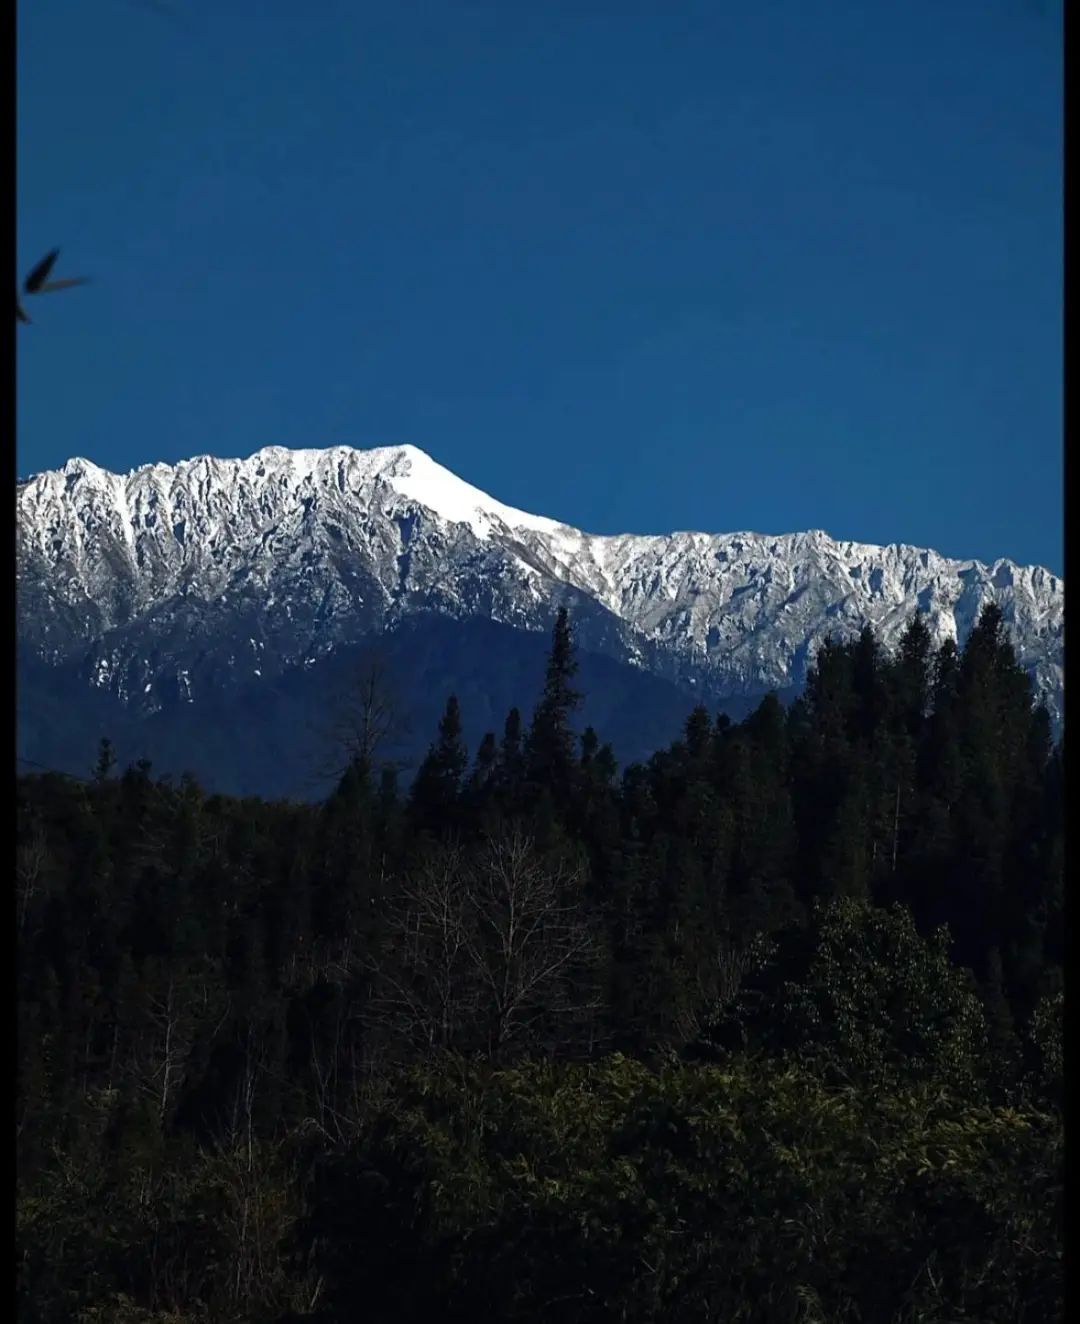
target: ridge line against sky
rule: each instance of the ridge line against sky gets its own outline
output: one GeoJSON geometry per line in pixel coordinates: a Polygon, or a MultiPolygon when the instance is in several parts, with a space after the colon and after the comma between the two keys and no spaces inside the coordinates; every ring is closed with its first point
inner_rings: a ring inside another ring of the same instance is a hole
{"type": "MultiPolygon", "coordinates": [[[[148,462],[121,473],[107,469],[84,457],[73,456],[59,468],[32,474],[19,480],[21,487],[42,478],[63,473],[69,466],[87,464],[108,478],[128,483],[161,470],[191,469],[203,461],[239,468],[274,452],[290,458],[298,455],[321,457],[343,452],[363,457],[379,451],[410,460],[416,457],[439,472],[420,476],[428,481],[418,486],[406,470],[404,484],[391,482],[401,496],[410,497],[445,520],[468,523],[468,514],[460,514],[463,501],[474,495],[479,498],[472,510],[502,516],[520,516],[526,523],[515,526],[512,519],[506,521],[513,527],[531,526],[557,535],[561,531],[577,534],[588,540],[603,539],[659,540],[680,538],[711,539],[746,538],[768,540],[811,538],[818,534],[837,547],[877,552],[929,552],[952,565],[976,564],[988,569],[1000,562],[1014,565],[1019,569],[1039,569],[1062,581],[1064,576],[1039,563],[1019,563],[1003,556],[986,561],[976,557],[946,555],[936,548],[899,542],[880,543],[842,537],[822,528],[775,530],[740,528],[716,529],[622,530],[612,533],[600,533],[568,524],[556,515],[510,507],[495,494],[484,490],[440,464],[416,446],[406,445],[361,449],[344,446],[289,448],[275,445],[261,448],[245,456],[196,455],[172,462],[148,462]],[[452,489],[449,504],[442,502],[432,483],[437,484],[444,476],[452,489]]],[[[384,470],[370,471],[384,477],[384,470]]]]}
{"type": "Polygon", "coordinates": [[[18,471],[46,470],[79,453],[110,469],[316,437],[364,448],[400,438],[513,507],[548,511],[577,529],[830,528],[846,541],[933,547],[946,556],[1062,568],[1062,57],[1060,0],[915,0],[909,5],[775,1],[761,6],[550,0],[540,8],[489,3],[264,0],[169,0],[183,24],[122,0],[40,0],[20,10],[18,29],[18,249],[23,272],[52,247],[94,283],[40,307],[18,337],[18,471]]]}

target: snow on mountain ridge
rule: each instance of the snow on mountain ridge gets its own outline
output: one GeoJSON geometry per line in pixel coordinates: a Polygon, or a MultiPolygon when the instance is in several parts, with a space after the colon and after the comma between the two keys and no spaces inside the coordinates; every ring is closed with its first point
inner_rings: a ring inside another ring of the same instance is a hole
{"type": "MultiPolygon", "coordinates": [[[[243,459],[221,459],[206,454],[171,465],[159,462],[142,465],[124,474],[114,474],[83,458],[73,458],[53,475],[63,475],[69,488],[79,477],[113,492],[136,490],[153,480],[173,478],[182,481],[193,475],[206,474],[220,479],[227,469],[233,469],[239,481],[258,487],[263,479],[266,485],[311,484],[335,464],[361,484],[384,481],[405,498],[414,500],[448,521],[468,524],[476,538],[489,538],[493,518],[512,528],[554,533],[564,527],[559,522],[514,509],[465,482],[414,445],[403,445],[362,450],[344,446],[315,449],[291,449],[279,446],[268,446],[243,459]]],[[[48,473],[31,476],[25,484],[50,477],[48,473]]]]}
{"type": "Polygon", "coordinates": [[[419,611],[488,616],[530,629],[545,629],[556,603],[575,593],[596,647],[687,682],[707,681],[746,693],[801,683],[814,649],[826,633],[847,634],[869,622],[891,648],[916,609],[924,610],[935,637],[965,638],[984,600],[1001,603],[1022,658],[1056,716],[1062,703],[1063,583],[1042,567],[948,559],[929,549],[834,540],[822,530],[776,536],[747,532],[595,535],[505,506],[408,445],[362,451],[342,446],[304,451],[269,446],[240,461],[202,456],[173,465],[147,465],[121,476],[79,459],[18,486],[21,628],[42,655],[62,655],[120,629],[169,633],[183,615],[186,634],[164,650],[161,664],[195,674],[187,652],[194,638],[228,634],[230,612],[261,623],[267,648],[278,647],[282,666],[419,611]]]}

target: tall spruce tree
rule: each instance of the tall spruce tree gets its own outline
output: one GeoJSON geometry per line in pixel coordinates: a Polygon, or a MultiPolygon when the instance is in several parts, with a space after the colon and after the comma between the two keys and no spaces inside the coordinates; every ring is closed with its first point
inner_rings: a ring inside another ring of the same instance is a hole
{"type": "Polygon", "coordinates": [[[498,760],[498,746],[494,732],[485,733],[478,748],[469,782],[470,796],[482,798],[490,792],[495,780],[498,760]]]}
{"type": "Polygon", "coordinates": [[[684,737],[688,756],[694,763],[698,763],[707,756],[711,748],[712,726],[707,709],[701,705],[697,705],[688,716],[684,728],[684,737]]]}
{"type": "Polygon", "coordinates": [[[790,791],[789,748],[784,710],[775,695],[770,693],[740,727],[729,749],[729,790],[733,814],[731,873],[729,883],[735,929],[741,940],[791,921],[800,910],[792,885],[797,836],[790,791]]]}
{"type": "Polygon", "coordinates": [[[881,648],[870,625],[865,625],[850,648],[851,659],[851,678],[854,695],[854,735],[867,742],[873,738],[880,722],[885,715],[886,699],[881,648]]]}
{"type": "Polygon", "coordinates": [[[515,705],[507,714],[497,753],[494,782],[498,797],[506,813],[512,815],[519,805],[525,774],[524,731],[520,710],[515,705]]]}
{"type": "Polygon", "coordinates": [[[468,763],[468,755],[462,736],[461,716],[457,697],[451,694],[439,724],[437,737],[418,771],[412,790],[410,808],[414,823],[420,828],[439,834],[452,829],[455,809],[468,763]]]}
{"type": "Polygon", "coordinates": [[[898,720],[911,738],[918,738],[929,709],[932,674],[932,639],[923,615],[918,613],[913,616],[900,641],[898,652],[893,665],[893,682],[898,720]]]}
{"type": "Polygon", "coordinates": [[[534,713],[526,744],[527,773],[531,781],[561,798],[569,794],[574,783],[576,738],[570,724],[572,713],[580,706],[581,696],[571,685],[577,669],[572,632],[566,607],[559,609],[553,629],[551,650],[549,654],[542,697],[534,713]]]}

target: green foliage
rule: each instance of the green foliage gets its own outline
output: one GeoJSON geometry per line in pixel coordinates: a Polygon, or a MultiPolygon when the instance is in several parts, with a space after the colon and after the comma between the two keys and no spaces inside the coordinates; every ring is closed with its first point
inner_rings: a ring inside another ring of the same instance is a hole
{"type": "Polygon", "coordinates": [[[192,779],[155,779],[145,763],[114,776],[106,748],[91,778],[20,777],[16,801],[18,1313],[26,1321],[521,1319],[928,1322],[1053,1318],[1060,1305],[1064,764],[996,614],[988,612],[962,652],[913,620],[894,659],[868,633],[819,651],[805,696],[787,711],[771,695],[741,724],[695,709],[679,740],[621,776],[599,732],[573,733],[575,656],[568,616],[556,620],[545,685],[527,732],[516,708],[469,762],[454,698],[409,792],[360,748],[321,806],[207,796],[192,779]]]}
{"type": "Polygon", "coordinates": [[[294,1226],[297,1188],[280,1147],[260,1141],[239,1141],[197,1149],[178,1141],[157,1148],[155,1161],[126,1162],[112,1149],[122,1104],[115,1091],[88,1098],[88,1119],[79,1146],[68,1153],[57,1151],[47,1166],[20,1191],[16,1209],[19,1300],[34,1311],[21,1317],[44,1321],[115,1319],[137,1321],[252,1319],[252,1307],[283,1306],[297,1296],[297,1285],[288,1281],[278,1248],[294,1226]]]}
{"type": "Polygon", "coordinates": [[[1064,1104],[1064,998],[1062,990],[1041,997],[1035,1008],[1028,1029],[1028,1083],[1035,1097],[1050,1107],[1061,1109],[1064,1104]]]}
{"type": "Polygon", "coordinates": [[[554,624],[543,692],[533,716],[526,745],[528,774],[536,785],[551,794],[563,796],[569,790],[575,762],[575,738],[570,724],[573,713],[580,706],[581,696],[572,686],[577,669],[572,632],[566,608],[560,608],[554,624]]]}
{"type": "Polygon", "coordinates": [[[960,1090],[973,1090],[984,1074],[988,1040],[984,1012],[969,976],[950,965],[948,931],[940,930],[924,940],[917,932],[909,912],[898,906],[878,910],[864,902],[845,900],[817,906],[808,929],[789,930],[774,941],[755,945],[739,993],[708,1028],[701,1050],[713,1053],[745,1048],[773,1055],[796,1056],[815,1065],[833,1079],[872,1088],[907,1086],[917,1082],[938,1082],[960,1090]]]}
{"type": "Polygon", "coordinates": [[[617,1056],[584,1068],[533,1064],[496,1074],[461,1063],[414,1072],[389,1086],[345,1155],[332,1161],[320,1180],[323,1199],[355,1211],[355,1222],[329,1222],[317,1211],[304,1235],[320,1238],[319,1267],[327,1276],[327,1318],[342,1318],[365,1306],[375,1320],[389,1318],[389,1306],[413,1318],[628,1320],[856,1321],[1054,1318],[1061,1302],[1062,1268],[1057,1224],[1061,1195],[1061,1126],[1038,1114],[971,1106],[929,1086],[896,1094],[830,1090],[808,1069],[741,1060],[724,1069],[670,1066],[657,1071],[617,1056]],[[384,1219],[373,1245],[370,1220],[378,1204],[384,1219]]]}

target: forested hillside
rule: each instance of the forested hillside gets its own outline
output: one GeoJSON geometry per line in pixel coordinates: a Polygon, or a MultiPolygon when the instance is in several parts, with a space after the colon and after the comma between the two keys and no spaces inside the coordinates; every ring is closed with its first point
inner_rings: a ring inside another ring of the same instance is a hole
{"type": "Polygon", "coordinates": [[[92,777],[22,776],[17,787],[18,1064],[18,1318],[27,1321],[527,1320],[929,1322],[1053,1320],[1061,1313],[1063,820],[1062,756],[994,607],[986,608],[964,648],[933,646],[918,616],[889,656],[871,634],[820,650],[804,696],[787,709],[770,697],[741,723],[693,710],[678,743],[623,771],[594,730],[575,735],[575,647],[565,612],[555,626],[543,693],[469,750],[453,695],[412,785],[380,759],[375,702],[336,790],[320,805],[208,796],[193,780],[158,780],[146,764],[119,770],[105,745],[92,777]]]}

